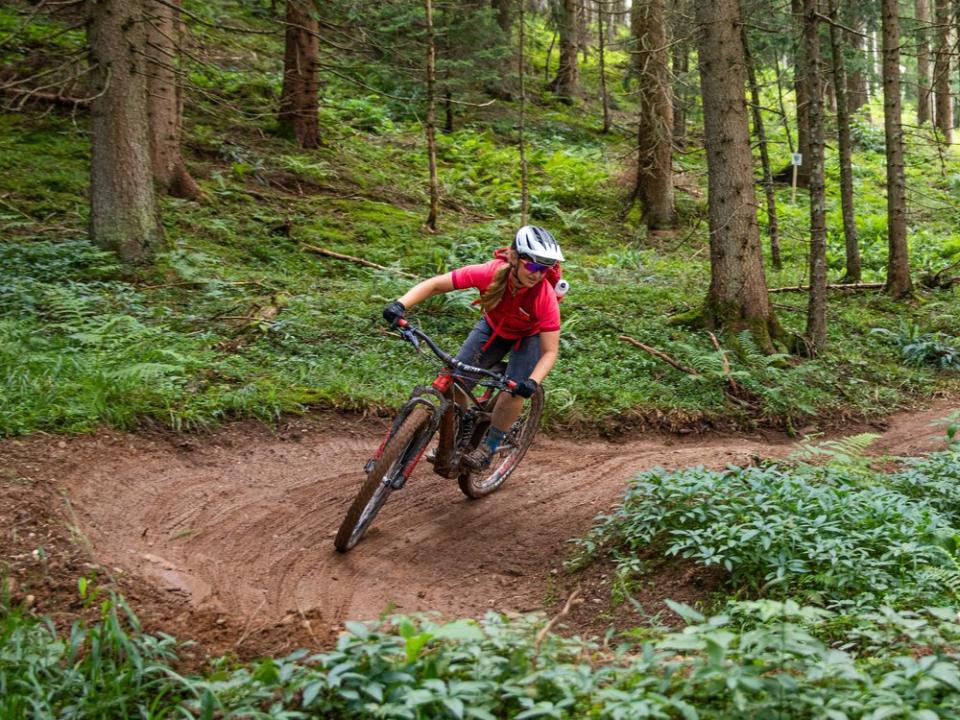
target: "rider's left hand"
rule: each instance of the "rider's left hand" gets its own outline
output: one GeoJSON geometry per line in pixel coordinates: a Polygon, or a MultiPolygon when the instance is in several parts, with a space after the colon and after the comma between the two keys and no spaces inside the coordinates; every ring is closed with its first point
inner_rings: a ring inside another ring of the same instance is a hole
{"type": "Polygon", "coordinates": [[[538,385],[537,381],[531,378],[528,378],[520,383],[513,389],[512,394],[524,398],[530,398],[537,391],[538,385]]]}

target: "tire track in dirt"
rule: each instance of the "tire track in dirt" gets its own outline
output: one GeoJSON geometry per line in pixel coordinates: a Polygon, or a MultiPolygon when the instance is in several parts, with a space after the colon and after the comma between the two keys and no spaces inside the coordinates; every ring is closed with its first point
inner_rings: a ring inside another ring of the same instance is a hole
{"type": "MultiPolygon", "coordinates": [[[[621,497],[627,480],[638,471],[656,466],[675,468],[701,464],[711,467],[748,463],[752,457],[783,458],[796,447],[785,437],[652,436],[615,443],[539,437],[516,473],[499,492],[477,502],[463,497],[455,481],[439,478],[422,462],[403,491],[395,492],[360,545],[344,556],[333,551],[333,536],[362,479],[362,465],[381,439],[381,426],[345,422],[323,429],[309,425],[276,435],[246,423],[210,435],[168,438],[104,433],[64,441],[50,461],[100,562],[149,579],[162,591],[184,595],[195,606],[267,623],[309,612],[331,625],[376,616],[388,609],[406,612],[437,610],[449,615],[478,616],[489,608],[504,612],[540,609],[553,582],[551,573],[570,553],[569,539],[587,532],[596,515],[609,510],[621,497]]],[[[948,414],[955,405],[939,400],[928,411],[890,418],[890,430],[879,443],[884,452],[910,454],[943,446],[943,431],[929,423],[948,414]]]]}

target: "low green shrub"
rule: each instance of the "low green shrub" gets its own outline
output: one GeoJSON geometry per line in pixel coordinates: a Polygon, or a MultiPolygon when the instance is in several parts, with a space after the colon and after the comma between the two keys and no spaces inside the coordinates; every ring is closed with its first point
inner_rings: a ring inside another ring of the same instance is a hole
{"type": "Polygon", "coordinates": [[[797,597],[806,602],[836,608],[869,607],[933,601],[941,590],[929,582],[925,569],[945,565],[942,546],[957,530],[952,526],[957,496],[950,482],[960,458],[954,451],[914,465],[913,470],[890,477],[828,466],[730,468],[724,472],[696,468],[673,472],[653,470],[636,477],[616,511],[600,517],[592,532],[577,542],[587,557],[612,546],[622,554],[648,552],[689,558],[705,565],[720,565],[729,572],[731,590],[756,596],[797,597]]]}

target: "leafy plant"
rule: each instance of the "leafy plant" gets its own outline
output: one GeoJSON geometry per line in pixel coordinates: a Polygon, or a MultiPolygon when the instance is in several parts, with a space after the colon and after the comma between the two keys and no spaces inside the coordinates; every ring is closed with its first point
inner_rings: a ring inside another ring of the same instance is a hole
{"type": "Polygon", "coordinates": [[[898,332],[894,332],[884,328],[873,328],[870,333],[888,338],[900,349],[902,358],[910,365],[931,365],[939,369],[960,369],[960,339],[940,332],[924,333],[916,323],[902,321],[898,332]]]}
{"type": "Polygon", "coordinates": [[[678,472],[658,470],[640,474],[628,490],[623,503],[611,514],[602,517],[581,546],[594,553],[604,546],[632,554],[654,551],[667,556],[680,555],[706,565],[720,565],[729,571],[731,589],[757,596],[791,594],[810,602],[833,607],[852,605],[869,607],[932,596],[918,573],[918,566],[934,564],[940,552],[935,540],[949,531],[949,522],[922,499],[913,500],[880,482],[853,484],[841,468],[800,466],[795,470],[774,466],[763,468],[732,468],[725,472],[690,469],[678,472]]]}

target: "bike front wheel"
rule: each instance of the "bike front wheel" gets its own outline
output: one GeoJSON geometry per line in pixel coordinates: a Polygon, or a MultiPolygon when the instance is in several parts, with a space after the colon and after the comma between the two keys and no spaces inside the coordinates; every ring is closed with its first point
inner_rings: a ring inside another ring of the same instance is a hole
{"type": "Polygon", "coordinates": [[[463,471],[458,479],[460,490],[469,498],[479,498],[490,494],[499,488],[514,471],[532,443],[538,429],[544,406],[545,398],[542,387],[538,387],[534,394],[526,404],[520,416],[512,425],[498,451],[494,456],[489,469],[477,472],[463,471]]]}
{"type": "Polygon", "coordinates": [[[339,529],[334,542],[336,549],[341,552],[348,552],[358,543],[392,492],[395,481],[422,450],[426,443],[423,436],[427,431],[431,417],[430,411],[421,405],[413,408],[397,430],[388,440],[381,455],[375,462],[348,511],[339,529]]]}

